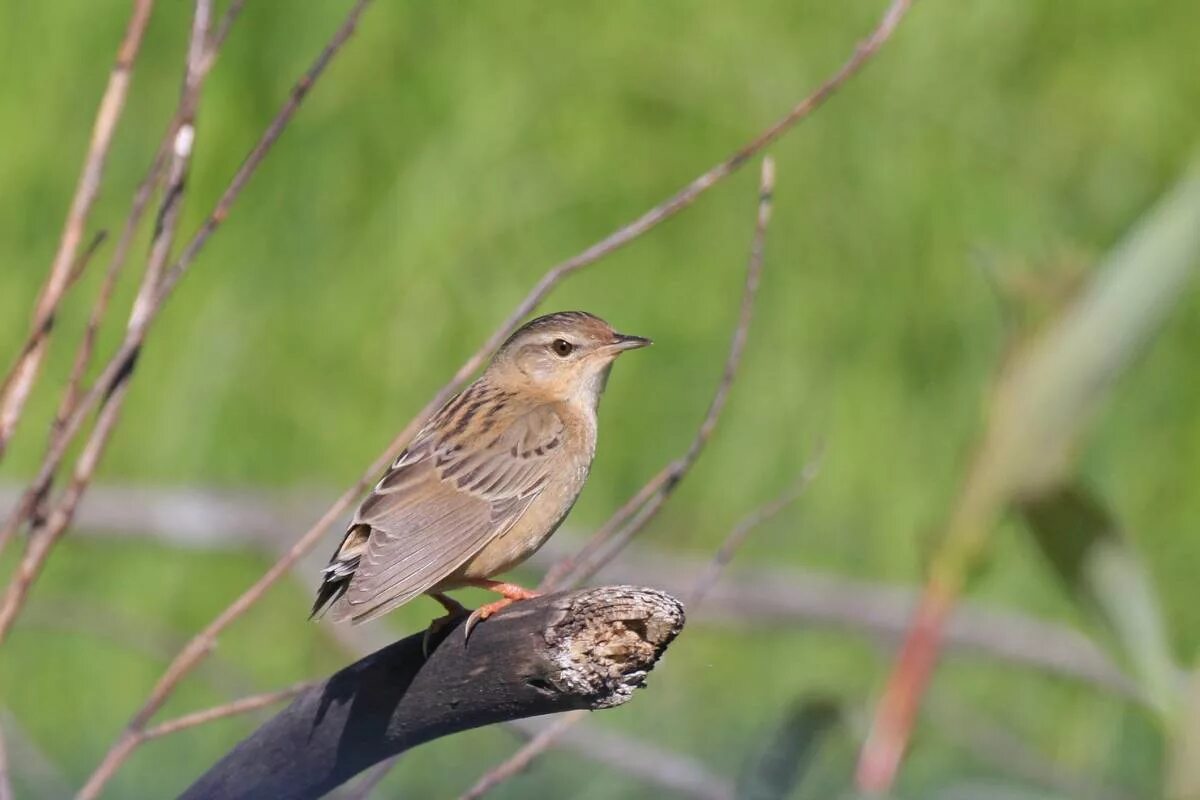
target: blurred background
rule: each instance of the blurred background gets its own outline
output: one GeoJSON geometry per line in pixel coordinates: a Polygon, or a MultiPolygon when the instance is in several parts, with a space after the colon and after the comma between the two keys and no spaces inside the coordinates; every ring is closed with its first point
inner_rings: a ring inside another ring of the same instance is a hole
{"type": "MultiPolygon", "coordinates": [[[[225,607],[356,477],[547,269],[664,198],[765,127],[837,67],[882,11],[882,3],[467,3],[378,3],[308,100],[168,306],[147,348],[83,521],[54,554],[0,660],[0,705],[19,797],[54,797],[82,782],[183,641],[225,607]]],[[[978,433],[989,383],[1009,339],[994,269],[1041,275],[1091,267],[1181,174],[1200,140],[1200,6],[1179,2],[1132,4],[1118,0],[922,0],[880,57],[818,113],[771,148],[779,174],[762,291],[740,379],[709,449],[638,545],[649,563],[703,564],[739,517],[786,489],[824,441],[823,467],[802,500],[751,537],[721,585],[802,585],[814,575],[886,589],[917,585],[978,433]]],[[[657,345],[620,362],[601,408],[601,440],[590,483],[560,536],[565,546],[585,535],[690,440],[716,385],[736,312],[754,214],[757,168],[751,167],[703,197],[692,209],[559,287],[543,309],[585,308],[657,345]]],[[[862,630],[751,610],[697,616],[634,701],[585,725],[684,754],[731,784],[751,766],[797,705],[817,697],[846,711],[791,797],[832,798],[848,784],[857,747],[892,660],[892,646],[862,630]]],[[[1137,704],[1088,683],[952,648],[938,671],[896,794],[907,797],[1150,797],[1161,793],[1163,733],[1137,704]]],[[[0,4],[0,358],[6,370],[27,332],[32,304],[52,258],[100,94],[129,12],[125,0],[0,4]]],[[[1081,454],[1083,479],[1106,497],[1153,575],[1176,654],[1192,665],[1200,642],[1200,492],[1199,297],[1193,285],[1148,351],[1115,388],[1081,454]]],[[[189,236],[349,4],[248,2],[205,88],[181,237],[189,236]]],[[[167,716],[329,672],[354,658],[322,625],[306,622],[316,573],[290,577],[223,637],[217,652],[170,701],[167,716]]],[[[168,1],[155,8],[91,227],[117,230],[176,101],[192,5],[168,1]]],[[[1096,633],[1057,581],[1020,523],[1004,522],[968,592],[971,604],[1096,633]]],[[[110,797],[149,798],[175,794],[261,719],[252,715],[201,727],[145,745],[110,785],[110,797]]],[[[518,743],[511,730],[482,729],[428,745],[402,759],[377,796],[453,797],[518,743]]],[[[34,467],[102,271],[94,268],[67,300],[39,388],[0,475],[5,510],[34,467]]],[[[658,798],[668,790],[567,750],[554,750],[495,797],[658,798]]],[[[385,640],[420,630],[439,610],[423,599],[371,626],[385,640]]],[[[136,281],[127,279],[114,307],[123,315],[136,281]]],[[[531,566],[514,577],[535,584],[545,567],[531,566]]]]}

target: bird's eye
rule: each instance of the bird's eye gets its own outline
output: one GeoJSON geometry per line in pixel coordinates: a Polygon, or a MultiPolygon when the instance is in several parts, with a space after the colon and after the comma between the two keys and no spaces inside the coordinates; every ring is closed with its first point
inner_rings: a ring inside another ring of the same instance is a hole
{"type": "Polygon", "coordinates": [[[574,349],[574,345],[569,341],[559,338],[561,339],[555,339],[551,344],[552,351],[560,357],[566,357],[572,353],[574,349]]]}

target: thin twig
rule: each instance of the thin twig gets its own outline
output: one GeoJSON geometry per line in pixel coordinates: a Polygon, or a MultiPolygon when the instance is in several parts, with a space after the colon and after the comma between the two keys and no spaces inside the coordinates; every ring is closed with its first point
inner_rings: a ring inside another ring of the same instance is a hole
{"type": "Polygon", "coordinates": [[[296,684],[281,690],[248,696],[172,719],[146,729],[141,734],[141,740],[145,741],[158,738],[215,721],[261,709],[290,699],[313,686],[313,682],[309,681],[296,684]]]}
{"type": "MultiPolygon", "coordinates": [[[[629,520],[622,525],[604,525],[598,533],[615,531],[607,542],[594,535],[583,549],[584,555],[573,559],[573,569],[560,569],[563,583],[571,587],[592,575],[617,555],[660,509],[697,459],[714,431],[726,401],[744,350],[761,276],[766,232],[771,213],[775,179],[774,161],[767,155],[762,164],[755,229],[747,265],[744,289],[738,318],[721,378],[705,416],[684,456],[670,464],[647,484],[659,487],[649,492],[644,488],[613,517],[628,516],[629,520]],[[635,513],[628,513],[635,501],[644,496],[648,498],[635,513]]],[[[586,714],[576,711],[564,714],[552,725],[528,741],[511,756],[485,773],[459,800],[474,800],[484,795],[506,780],[522,772],[560,736],[585,718],[586,714]]],[[[718,554],[717,574],[749,531],[739,524],[718,554]]],[[[750,528],[769,518],[771,513],[760,513],[747,519],[757,519],[750,528]]],[[[698,584],[694,592],[702,596],[710,584],[698,584]]],[[[551,591],[558,587],[548,586],[551,591]]]]}
{"type": "MultiPolygon", "coordinates": [[[[178,281],[190,266],[208,239],[226,218],[232,205],[287,125],[316,80],[353,32],[359,18],[371,0],[358,0],[341,26],[307,72],[297,81],[289,97],[236,173],[214,208],[159,284],[159,291],[155,297],[145,297],[139,292],[136,317],[139,324],[130,328],[117,352],[111,357],[87,393],[83,395],[61,425],[59,435],[47,449],[37,475],[30,485],[36,487],[48,487],[67,450],[92,408],[113,393],[118,383],[127,379],[133,370],[149,327],[178,281]]],[[[178,145],[188,140],[194,130],[179,138],[185,126],[177,119],[168,130],[172,143],[178,145]]],[[[20,525],[20,517],[7,521],[5,531],[20,525]]]]}
{"type": "Polygon", "coordinates": [[[724,409],[744,352],[761,278],[766,232],[770,219],[774,188],[775,170],[773,160],[768,156],[763,159],[755,229],[747,263],[745,281],[738,320],[733,333],[721,377],[702,422],[683,456],[669,464],[626,504],[610,522],[601,528],[572,560],[574,564],[561,579],[565,586],[577,586],[606,564],[638,534],[660,510],[698,459],[713,433],[724,409]],[[647,498],[625,521],[617,521],[641,497],[647,498]]]}
{"type": "MultiPolygon", "coordinates": [[[[330,525],[340,518],[378,475],[405,447],[427,417],[443,404],[473,374],[525,316],[563,279],[632,241],[681,211],[800,121],[808,117],[867,63],[890,37],[911,6],[913,0],[892,0],[878,26],[858,44],[849,59],[812,93],[736,153],[691,182],[672,197],[580,253],[549,269],[508,317],[392,441],[369,467],[266,573],[190,641],[167,668],[119,740],[112,747],[85,787],[81,800],[93,798],[134,748],[130,731],[141,730],[170,695],[179,681],[206,656],[223,630],[258,601],[307,552],[319,542],[330,525]]],[[[261,160],[257,146],[212,214],[164,280],[163,293],[167,295],[207,237],[220,224],[241,187],[243,171],[261,160]]],[[[349,30],[335,38],[309,74],[293,91],[297,103],[352,29],[367,0],[359,0],[348,18],[349,30]]],[[[263,140],[275,141],[279,127],[273,122],[263,140]]]]}
{"type": "Polygon", "coordinates": [[[95,233],[87,246],[77,259],[68,280],[68,286],[72,286],[82,278],[95,255],[108,237],[108,231],[100,230],[95,233]]]}
{"type": "MultiPolygon", "coordinates": [[[[127,338],[144,336],[163,270],[174,242],[194,140],[194,117],[204,79],[207,75],[205,53],[213,0],[197,0],[195,10],[177,116],[183,121],[177,133],[167,172],[167,182],[144,276],[130,315],[127,338]]],[[[57,505],[48,515],[45,526],[34,525],[26,550],[0,602],[0,645],[4,641],[53,548],[69,526],[79,502],[88,487],[118,421],[133,368],[132,360],[107,392],[96,423],[77,463],[71,481],[57,505]]],[[[48,482],[37,481],[33,485],[36,489],[28,496],[36,505],[44,495],[48,482]]],[[[55,449],[53,440],[49,449],[55,449]]]]}
{"type": "MultiPolygon", "coordinates": [[[[22,520],[39,518],[44,513],[37,507],[45,498],[47,486],[32,483],[26,490],[11,514],[0,528],[0,552],[2,552],[17,530],[22,520]]],[[[78,386],[83,370],[77,359],[77,363],[73,368],[51,430],[50,438],[53,439],[65,408],[77,398],[78,386]]],[[[100,231],[93,238],[90,244],[79,258],[68,282],[68,286],[72,285],[83,275],[94,256],[107,238],[107,231],[100,231]]]]}
{"type": "MultiPolygon", "coordinates": [[[[649,740],[620,734],[593,726],[589,729],[576,728],[561,736],[555,743],[558,748],[571,751],[580,756],[653,786],[700,800],[731,800],[734,795],[734,788],[727,779],[711,770],[705,763],[695,757],[666,749],[649,740]]],[[[532,720],[518,720],[506,724],[511,729],[516,729],[527,737],[535,735],[547,727],[545,723],[532,720]]]]}
{"type": "Polygon", "coordinates": [[[588,710],[576,710],[559,715],[552,723],[541,730],[520,748],[515,754],[487,772],[469,789],[459,797],[459,800],[475,800],[485,795],[502,783],[526,770],[537,757],[541,755],[552,746],[558,737],[564,734],[572,727],[587,716],[588,710]]]}
{"type": "Polygon", "coordinates": [[[582,560],[591,558],[602,543],[609,541],[641,509],[647,506],[650,499],[658,494],[672,477],[675,466],[673,462],[662,468],[630,498],[610,516],[580,548],[576,553],[565,556],[551,566],[538,587],[539,591],[551,591],[558,587],[565,586],[569,575],[576,570],[582,560]]]}
{"type": "Polygon", "coordinates": [[[165,275],[160,290],[160,303],[171,293],[216,229],[224,222],[231,208],[267,154],[281,135],[317,80],[354,32],[361,16],[372,0],[357,0],[338,29],[306,72],[294,85],[287,99],[251,151],[238,169],[212,211],[165,275]]]}
{"type": "MultiPolygon", "coordinates": [[[[179,140],[180,129],[186,124],[191,125],[193,110],[188,103],[181,103],[169,123],[145,176],[136,188],[129,212],[91,311],[87,325],[51,428],[42,467],[0,529],[0,552],[25,520],[34,523],[44,514],[40,507],[48,494],[51,483],[70,442],[78,432],[83,415],[75,416],[82,401],[86,400],[90,406],[100,394],[100,387],[121,371],[112,368],[117,358],[110,364],[110,370],[99,377],[87,395],[79,394],[82,380],[90,365],[99,331],[140,224],[177,144],[190,143],[190,133],[185,135],[184,143],[179,140]]],[[[201,77],[210,71],[242,3],[234,1],[223,15],[218,33],[212,37],[199,70],[201,77]]]]}
{"type": "Polygon", "coordinates": [[[99,193],[105,165],[117,124],[123,112],[134,65],[153,6],[153,0],[135,0],[130,19],[121,43],[94,121],[87,153],[64,226],[60,242],[36,306],[30,337],[20,351],[17,360],[0,387],[0,459],[4,455],[39,371],[56,312],[68,286],[71,272],[93,204],[99,193]]]}
{"type": "MultiPolygon", "coordinates": [[[[239,169],[209,215],[175,262],[164,274],[153,302],[145,305],[141,335],[121,348],[87,397],[77,407],[67,427],[77,427],[95,391],[117,386],[126,365],[132,365],[149,324],[209,238],[227,216],[230,208],[268,152],[277,140],[316,81],[353,33],[370,0],[357,0],[340,26],[305,74],[296,83],[288,98],[239,169]]],[[[204,657],[221,631],[247,608],[287,570],[288,563],[281,561],[270,569],[256,584],[183,648],[158,682],[147,699],[90,777],[78,796],[82,800],[94,799],[118,768],[138,746],[137,737],[173,690],[174,686],[204,657]]],[[[326,515],[319,531],[312,538],[312,544],[341,511],[336,505],[326,515]]],[[[347,500],[346,505],[366,487],[366,480],[347,500]]],[[[381,470],[389,458],[373,468],[371,475],[381,470]]],[[[293,548],[297,558],[304,551],[293,548]]]]}
{"type": "Polygon", "coordinates": [[[685,598],[685,607],[698,606],[707,596],[728,565],[751,533],[786,509],[803,494],[819,471],[823,454],[819,448],[817,454],[804,467],[792,486],[779,496],[754,510],[737,523],[727,536],[706,568],[696,579],[690,592],[685,598]]]}
{"type": "MultiPolygon", "coordinates": [[[[240,14],[246,0],[232,0],[214,30],[207,44],[205,59],[210,62],[216,58],[224,44],[234,23],[240,14]]],[[[211,69],[211,62],[206,66],[211,69]]]]}

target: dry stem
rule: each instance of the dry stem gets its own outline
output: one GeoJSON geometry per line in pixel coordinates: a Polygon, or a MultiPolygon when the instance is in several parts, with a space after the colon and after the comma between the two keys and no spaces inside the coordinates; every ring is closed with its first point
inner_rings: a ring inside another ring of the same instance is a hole
{"type": "Polygon", "coordinates": [[[153,6],[153,0],[135,0],[131,16],[121,43],[95,118],[86,157],[67,216],[60,242],[36,306],[30,336],[0,388],[0,460],[4,454],[17,425],[40,368],[57,310],[69,285],[73,266],[93,204],[99,193],[105,165],[116,127],[124,108],[133,68],[153,6]]]}
{"type": "Polygon", "coordinates": [[[748,261],[738,321],[733,332],[722,375],[703,419],[685,454],[667,465],[597,531],[575,556],[554,567],[544,583],[547,590],[557,587],[556,580],[564,586],[578,586],[614,558],[655,516],[696,462],[712,435],[723,411],[740,364],[752,319],[761,275],[766,231],[771,215],[775,172],[773,160],[768,156],[763,160],[755,231],[748,261]]]}
{"type": "MultiPolygon", "coordinates": [[[[174,241],[194,137],[194,117],[200,91],[212,60],[205,57],[213,0],[197,0],[177,116],[181,120],[167,174],[167,186],[141,287],[130,315],[127,338],[144,337],[162,271],[174,241]]],[[[108,389],[96,423],[77,463],[71,481],[57,505],[49,514],[44,525],[34,524],[29,543],[0,604],[0,645],[4,641],[23,605],[28,593],[57,542],[69,526],[79,502],[91,480],[118,421],[133,367],[132,359],[108,389]]],[[[26,513],[38,505],[48,489],[52,473],[43,472],[27,493],[26,513]]],[[[6,530],[19,525],[19,517],[15,513],[6,530]]],[[[49,450],[56,450],[53,434],[49,450]]],[[[71,398],[64,394],[63,405],[71,398]]]]}

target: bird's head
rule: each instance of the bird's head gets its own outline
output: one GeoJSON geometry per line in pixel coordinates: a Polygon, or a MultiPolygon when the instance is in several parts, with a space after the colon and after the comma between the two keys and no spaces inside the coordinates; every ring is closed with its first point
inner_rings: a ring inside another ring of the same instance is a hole
{"type": "Polygon", "coordinates": [[[568,311],[542,316],[530,321],[514,332],[498,351],[487,371],[489,380],[516,389],[534,391],[548,399],[559,400],[575,400],[595,404],[603,390],[611,364],[622,352],[651,345],[651,339],[618,333],[606,321],[586,312],[568,311]]]}

